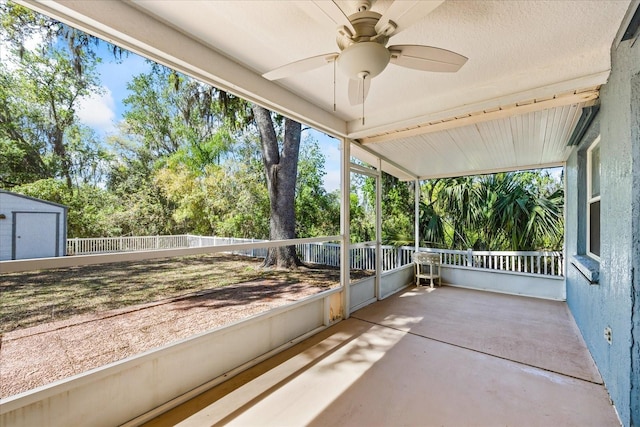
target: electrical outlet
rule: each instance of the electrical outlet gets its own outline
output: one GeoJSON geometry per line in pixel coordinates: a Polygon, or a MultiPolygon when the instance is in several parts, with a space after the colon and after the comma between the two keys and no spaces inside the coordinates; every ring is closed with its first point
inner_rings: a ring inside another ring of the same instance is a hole
{"type": "Polygon", "coordinates": [[[610,344],[612,343],[612,330],[609,326],[604,329],[604,337],[606,341],[610,344]]]}

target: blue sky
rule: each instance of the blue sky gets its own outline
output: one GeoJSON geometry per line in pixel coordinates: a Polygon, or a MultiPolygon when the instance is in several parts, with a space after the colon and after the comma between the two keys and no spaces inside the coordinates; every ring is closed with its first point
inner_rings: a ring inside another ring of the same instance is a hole
{"type": "MultiPolygon", "coordinates": [[[[81,121],[95,130],[99,135],[106,136],[117,132],[117,123],[122,120],[122,116],[125,110],[122,101],[128,96],[127,85],[133,76],[149,71],[150,67],[144,58],[132,53],[125,57],[119,62],[114,59],[111,53],[101,46],[103,61],[98,67],[103,88],[102,93],[82,100],[79,107],[78,112],[81,121]]],[[[316,131],[311,131],[311,135],[317,140],[325,156],[326,161],[324,183],[325,189],[330,192],[339,188],[340,178],[340,153],[338,140],[316,131]]]]}
{"type": "Polygon", "coordinates": [[[100,135],[107,135],[115,132],[117,123],[121,120],[125,109],[121,101],[128,96],[126,86],[133,76],[148,71],[149,67],[145,60],[137,55],[131,54],[118,63],[105,52],[103,62],[98,68],[103,89],[102,93],[81,100],[78,113],[82,122],[96,130],[100,135]]]}

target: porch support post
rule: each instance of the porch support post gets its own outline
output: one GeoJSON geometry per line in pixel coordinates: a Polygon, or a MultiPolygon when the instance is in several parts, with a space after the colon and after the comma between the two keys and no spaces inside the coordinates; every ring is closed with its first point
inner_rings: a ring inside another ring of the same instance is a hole
{"type": "Polygon", "coordinates": [[[420,182],[418,178],[414,182],[414,226],[415,252],[418,252],[419,248],[419,214],[420,192],[420,182]]]}
{"type": "Polygon", "coordinates": [[[342,147],[340,168],[341,174],[340,186],[341,192],[340,215],[341,253],[340,254],[340,280],[343,290],[343,318],[346,319],[350,317],[350,211],[350,141],[342,137],[341,146],[342,147]]]}
{"type": "Polygon", "coordinates": [[[381,274],[383,269],[381,240],[382,236],[382,211],[381,207],[382,193],[382,160],[378,156],[377,163],[377,172],[375,180],[376,186],[375,212],[376,218],[376,245],[375,249],[376,259],[375,295],[379,301],[382,297],[381,288],[381,274]]]}

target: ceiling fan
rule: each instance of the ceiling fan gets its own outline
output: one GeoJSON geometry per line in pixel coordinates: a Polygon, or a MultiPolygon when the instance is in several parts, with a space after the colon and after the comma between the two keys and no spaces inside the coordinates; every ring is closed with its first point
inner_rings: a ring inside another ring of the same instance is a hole
{"type": "Polygon", "coordinates": [[[350,78],[348,94],[351,105],[363,104],[368,94],[371,79],[381,73],[390,62],[403,67],[432,72],[456,72],[467,62],[466,57],[448,50],[424,45],[398,45],[386,46],[390,38],[414,24],[440,5],[445,0],[395,0],[382,15],[371,10],[371,1],[367,0],[359,2],[358,11],[347,17],[334,1],[313,0],[313,3],[338,25],[336,42],[340,51],[315,56],[290,63],[263,74],[267,80],[277,80],[318,68],[330,63],[334,63],[334,100],[335,98],[335,65],[350,78]]]}

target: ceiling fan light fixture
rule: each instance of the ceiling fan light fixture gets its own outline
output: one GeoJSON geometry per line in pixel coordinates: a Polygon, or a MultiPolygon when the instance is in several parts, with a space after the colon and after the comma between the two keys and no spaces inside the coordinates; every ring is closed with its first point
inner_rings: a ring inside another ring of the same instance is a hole
{"type": "Polygon", "coordinates": [[[391,55],[386,47],[376,42],[358,42],[346,48],[338,57],[338,66],[342,72],[346,74],[351,79],[358,79],[364,72],[370,79],[381,73],[389,63],[391,55]]]}

